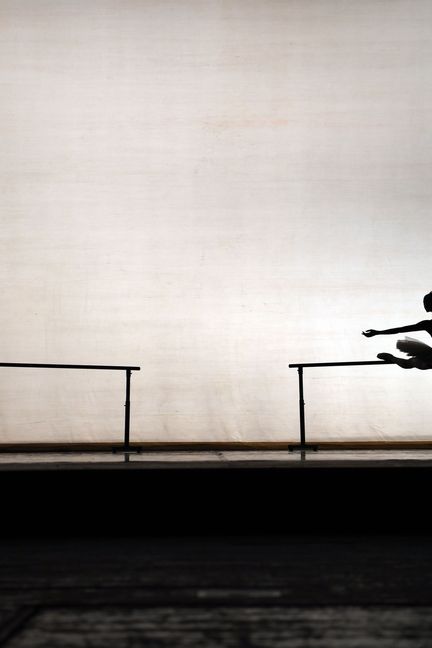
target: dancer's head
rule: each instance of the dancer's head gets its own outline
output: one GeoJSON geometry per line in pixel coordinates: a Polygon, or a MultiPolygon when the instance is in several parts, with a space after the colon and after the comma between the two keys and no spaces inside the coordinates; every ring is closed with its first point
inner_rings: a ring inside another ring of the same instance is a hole
{"type": "Polygon", "coordinates": [[[423,301],[424,307],[427,312],[432,312],[432,291],[424,296],[423,301]]]}

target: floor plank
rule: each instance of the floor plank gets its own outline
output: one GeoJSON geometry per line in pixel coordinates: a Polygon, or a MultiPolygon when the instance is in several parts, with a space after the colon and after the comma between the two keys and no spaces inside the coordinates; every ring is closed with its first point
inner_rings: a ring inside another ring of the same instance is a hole
{"type": "Polygon", "coordinates": [[[26,625],[8,644],[9,648],[74,648],[81,645],[90,648],[125,648],[142,646],[148,648],[253,648],[321,648],[327,645],[336,648],[430,648],[432,637],[432,608],[399,608],[329,607],[300,608],[261,607],[243,607],[179,608],[165,607],[124,609],[118,608],[68,608],[46,609],[33,616],[26,625]]]}

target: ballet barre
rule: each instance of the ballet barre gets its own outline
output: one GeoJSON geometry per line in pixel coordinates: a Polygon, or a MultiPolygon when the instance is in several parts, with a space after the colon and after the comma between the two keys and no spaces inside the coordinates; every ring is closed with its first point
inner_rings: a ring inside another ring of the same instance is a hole
{"type": "Polygon", "coordinates": [[[343,366],[376,365],[389,365],[394,364],[389,362],[379,360],[381,361],[359,361],[339,362],[317,363],[306,363],[288,364],[289,368],[297,368],[299,379],[299,410],[300,432],[300,444],[290,444],[288,447],[289,451],[299,450],[303,451],[308,450],[318,451],[318,445],[306,443],[305,426],[305,406],[304,397],[303,374],[303,369],[309,367],[324,367],[343,366]]]}
{"type": "Polygon", "coordinates": [[[101,370],[118,370],[126,372],[126,388],[125,411],[124,434],[124,440],[123,445],[119,446],[113,447],[113,452],[119,451],[124,452],[140,452],[140,448],[130,445],[130,403],[131,377],[132,371],[140,371],[140,366],[97,365],[54,364],[26,363],[6,363],[0,362],[0,367],[25,368],[63,369],[101,370]]]}

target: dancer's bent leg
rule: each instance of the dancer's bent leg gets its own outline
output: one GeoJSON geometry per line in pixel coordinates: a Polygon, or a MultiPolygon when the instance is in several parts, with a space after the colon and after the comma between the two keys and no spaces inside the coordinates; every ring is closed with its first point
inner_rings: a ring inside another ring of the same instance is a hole
{"type": "Polygon", "coordinates": [[[407,359],[397,357],[389,353],[378,353],[377,357],[388,362],[394,363],[403,368],[408,369],[415,367],[414,360],[413,358],[407,359]]]}

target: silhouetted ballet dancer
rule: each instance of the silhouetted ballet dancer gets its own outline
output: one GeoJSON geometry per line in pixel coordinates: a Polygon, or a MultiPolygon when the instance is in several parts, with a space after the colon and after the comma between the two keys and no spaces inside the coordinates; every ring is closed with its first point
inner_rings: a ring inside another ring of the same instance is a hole
{"type": "MultiPolygon", "coordinates": [[[[405,340],[398,340],[396,346],[399,350],[411,357],[407,359],[395,356],[389,353],[378,353],[377,357],[388,362],[394,363],[405,369],[416,368],[423,370],[428,369],[432,369],[432,347],[418,340],[405,336],[405,340]]],[[[367,337],[372,337],[376,335],[384,335],[418,331],[425,331],[432,336],[432,320],[422,320],[416,324],[389,329],[382,330],[369,329],[361,333],[367,337]]],[[[432,291],[423,297],[423,304],[426,312],[432,312],[432,291]]]]}

